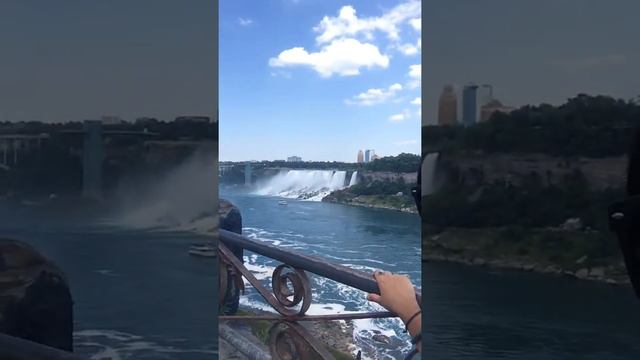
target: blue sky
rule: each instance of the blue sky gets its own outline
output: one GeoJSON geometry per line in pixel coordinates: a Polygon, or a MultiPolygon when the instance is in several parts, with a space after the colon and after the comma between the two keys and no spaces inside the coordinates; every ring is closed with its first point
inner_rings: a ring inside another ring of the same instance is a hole
{"type": "Polygon", "coordinates": [[[412,0],[390,1],[277,0],[273,1],[221,1],[220,8],[219,88],[220,114],[220,160],[227,161],[284,159],[295,154],[306,160],[355,162],[358,149],[373,149],[381,156],[396,155],[402,152],[420,153],[420,46],[421,2],[412,0]]]}

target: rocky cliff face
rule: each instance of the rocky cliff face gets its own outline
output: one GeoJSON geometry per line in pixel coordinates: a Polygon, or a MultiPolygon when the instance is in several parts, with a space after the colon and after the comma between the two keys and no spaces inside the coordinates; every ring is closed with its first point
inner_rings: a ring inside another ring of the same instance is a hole
{"type": "Polygon", "coordinates": [[[13,336],[22,338],[67,351],[72,351],[73,317],[72,311],[73,303],[67,280],[60,269],[30,246],[22,242],[8,239],[0,239],[0,332],[13,336]]]}
{"type": "Polygon", "coordinates": [[[417,172],[409,173],[382,172],[377,171],[358,171],[358,181],[363,181],[367,183],[375,181],[392,182],[402,179],[405,183],[410,184],[417,182],[417,172]]]}
{"type": "Polygon", "coordinates": [[[590,186],[594,190],[600,190],[608,188],[624,188],[627,163],[627,157],[603,158],[599,159],[589,158],[562,158],[549,156],[541,154],[476,154],[446,154],[441,157],[444,167],[455,169],[458,174],[459,180],[467,184],[476,185],[501,181],[506,181],[516,185],[524,178],[535,172],[546,185],[557,184],[566,176],[578,170],[583,173],[590,186]]]}

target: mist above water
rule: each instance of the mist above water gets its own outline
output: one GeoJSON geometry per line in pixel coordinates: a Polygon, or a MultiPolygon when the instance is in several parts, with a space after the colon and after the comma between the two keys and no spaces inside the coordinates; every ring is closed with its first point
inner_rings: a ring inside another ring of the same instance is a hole
{"type": "Polygon", "coordinates": [[[216,154],[210,151],[204,151],[196,153],[181,164],[161,175],[138,180],[121,186],[117,193],[119,201],[117,220],[121,225],[138,228],[166,228],[205,232],[209,231],[217,225],[218,183],[216,154]]]}
{"type": "MultiPolygon", "coordinates": [[[[319,201],[333,191],[346,188],[346,171],[320,170],[289,170],[280,173],[258,185],[255,194],[266,196],[277,196],[281,197],[319,201]]],[[[351,180],[353,181],[353,175],[351,180]]]]}

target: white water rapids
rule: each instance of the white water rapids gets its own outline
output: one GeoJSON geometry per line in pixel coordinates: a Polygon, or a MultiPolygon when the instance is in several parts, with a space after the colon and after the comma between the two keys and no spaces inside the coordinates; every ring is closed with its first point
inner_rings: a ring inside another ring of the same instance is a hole
{"type": "Polygon", "coordinates": [[[356,183],[357,176],[356,172],[352,173],[348,186],[346,182],[347,171],[321,170],[288,170],[280,173],[260,184],[255,192],[256,195],[270,196],[274,196],[315,201],[320,201],[331,192],[343,189],[356,183]]]}

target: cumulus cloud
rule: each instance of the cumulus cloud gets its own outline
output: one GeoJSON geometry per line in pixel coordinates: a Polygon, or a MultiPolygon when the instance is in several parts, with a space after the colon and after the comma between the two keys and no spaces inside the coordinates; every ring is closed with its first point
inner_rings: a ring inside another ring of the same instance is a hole
{"type": "Polygon", "coordinates": [[[404,110],[400,113],[394,114],[389,117],[389,121],[394,122],[401,122],[410,118],[411,114],[408,110],[404,110]]]}
{"type": "Polygon", "coordinates": [[[419,87],[421,84],[421,64],[415,64],[409,66],[409,71],[408,75],[410,79],[408,85],[409,88],[413,89],[419,87]]]}
{"type": "Polygon", "coordinates": [[[253,22],[253,20],[249,18],[245,18],[239,17],[237,21],[239,25],[246,27],[246,26],[250,26],[253,22]]]}
{"type": "Polygon", "coordinates": [[[416,42],[414,44],[410,43],[401,44],[396,46],[399,51],[405,55],[409,56],[418,54],[421,50],[421,38],[418,38],[416,42]]]}
{"type": "Polygon", "coordinates": [[[421,18],[415,18],[410,20],[409,19],[409,23],[416,31],[420,32],[421,30],[421,18]]]}
{"type": "Polygon", "coordinates": [[[371,40],[374,36],[374,32],[378,31],[385,33],[388,38],[395,41],[400,40],[400,25],[408,22],[421,16],[421,2],[417,0],[411,0],[400,4],[378,17],[371,17],[359,18],[354,7],[349,5],[343,6],[335,17],[325,16],[318,25],[313,30],[320,34],[316,38],[317,43],[326,43],[338,38],[362,36],[366,39],[371,40]]]}
{"type": "Polygon", "coordinates": [[[413,44],[407,43],[408,44],[403,44],[398,46],[399,51],[405,55],[409,56],[418,54],[419,50],[419,48],[413,44]]]}
{"type": "Polygon", "coordinates": [[[376,67],[385,68],[389,67],[389,57],[381,53],[377,46],[370,44],[361,42],[355,39],[338,39],[321,48],[318,52],[309,52],[302,47],[296,47],[282,51],[278,56],[269,60],[269,65],[273,67],[282,67],[301,66],[310,67],[324,77],[329,77],[335,74],[342,76],[352,76],[360,74],[360,68],[372,68],[376,67]]]}
{"type": "Polygon", "coordinates": [[[413,64],[415,65],[410,65],[409,69],[409,76],[412,78],[417,79],[421,79],[421,64],[413,64]]]}
{"type": "Polygon", "coordinates": [[[400,122],[404,120],[405,120],[405,114],[403,113],[400,113],[392,115],[389,118],[390,121],[396,122],[400,122]]]}
{"type": "Polygon", "coordinates": [[[345,103],[353,105],[371,106],[372,105],[383,103],[394,98],[398,91],[402,90],[402,85],[396,82],[387,89],[373,88],[345,100],[345,103]]]}
{"type": "Polygon", "coordinates": [[[411,101],[411,104],[420,106],[421,104],[421,97],[416,97],[415,99],[411,101]]]}
{"type": "Polygon", "coordinates": [[[299,46],[282,51],[277,57],[272,57],[269,61],[270,66],[277,67],[305,66],[313,69],[324,77],[329,77],[335,74],[342,76],[350,76],[359,75],[362,68],[385,68],[389,67],[390,57],[386,54],[382,53],[378,44],[374,41],[376,33],[383,33],[392,43],[384,45],[386,49],[395,49],[408,56],[415,55],[421,51],[421,40],[404,42],[400,38],[401,28],[410,29],[415,21],[421,17],[421,2],[417,0],[408,0],[384,12],[381,16],[365,17],[359,18],[354,7],[349,5],[341,7],[336,16],[324,16],[318,25],[312,29],[317,33],[316,42],[318,50],[312,49],[308,50],[299,46]]]}

